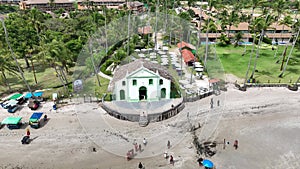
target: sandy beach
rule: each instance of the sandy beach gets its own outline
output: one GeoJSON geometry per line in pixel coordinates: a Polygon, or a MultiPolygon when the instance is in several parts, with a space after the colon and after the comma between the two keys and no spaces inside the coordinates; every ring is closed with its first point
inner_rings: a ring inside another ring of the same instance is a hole
{"type": "MultiPolygon", "coordinates": [[[[213,96],[191,103],[186,103],[186,108],[178,115],[162,122],[151,123],[146,127],[141,127],[136,123],[118,120],[110,116],[95,103],[76,104],[64,106],[56,111],[51,110],[52,106],[51,102],[44,103],[42,107],[38,110],[47,114],[49,118],[48,122],[39,129],[30,129],[32,141],[27,145],[22,145],[21,140],[28,126],[24,125],[21,129],[11,130],[4,126],[0,130],[0,168],[76,168],[123,169],[136,169],[140,161],[144,164],[146,169],[188,168],[200,168],[197,164],[198,155],[192,141],[192,133],[188,131],[191,125],[202,125],[195,133],[200,141],[217,141],[216,154],[208,159],[214,162],[217,169],[250,169],[254,168],[269,169],[293,169],[300,168],[300,136],[299,132],[300,124],[300,91],[294,92],[284,88],[250,88],[245,92],[239,91],[229,84],[228,90],[217,96],[213,96]],[[129,161],[125,157],[127,150],[134,148],[132,144],[135,140],[139,145],[145,136],[149,142],[146,146],[142,145],[142,152],[137,152],[135,158],[129,161]],[[175,164],[171,165],[163,157],[164,150],[174,156],[175,164]],[[220,105],[210,109],[210,103],[212,98],[220,101],[220,105]],[[236,151],[232,145],[235,139],[239,140],[239,147],[236,151]],[[171,149],[166,148],[167,140],[171,141],[171,149]],[[223,139],[229,142],[223,150],[223,139]]],[[[34,112],[25,107],[13,114],[9,114],[5,109],[0,108],[0,121],[9,116],[23,116],[23,122],[27,122],[32,112],[34,112]]]]}

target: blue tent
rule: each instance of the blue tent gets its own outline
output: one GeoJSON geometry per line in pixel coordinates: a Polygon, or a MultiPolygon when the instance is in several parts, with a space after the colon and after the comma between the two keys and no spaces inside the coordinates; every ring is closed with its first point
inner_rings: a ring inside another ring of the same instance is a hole
{"type": "Polygon", "coordinates": [[[213,164],[210,160],[204,159],[202,162],[203,166],[209,168],[213,168],[214,165],[213,164]]]}
{"type": "MultiPolygon", "coordinates": [[[[43,92],[41,91],[37,92],[35,92],[32,94],[36,97],[41,97],[43,94],[43,92]]],[[[25,98],[27,99],[32,97],[32,95],[29,91],[27,94],[26,92],[25,98]]]]}
{"type": "Polygon", "coordinates": [[[35,122],[39,120],[43,114],[42,112],[36,112],[32,114],[29,120],[31,122],[35,122]]]}

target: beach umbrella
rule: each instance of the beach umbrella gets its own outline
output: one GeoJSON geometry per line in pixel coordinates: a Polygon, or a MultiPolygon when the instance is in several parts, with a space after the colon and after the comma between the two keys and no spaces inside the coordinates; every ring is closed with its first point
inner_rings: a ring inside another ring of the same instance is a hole
{"type": "Polygon", "coordinates": [[[198,72],[203,72],[203,68],[195,68],[195,71],[198,72]]]}
{"type": "Polygon", "coordinates": [[[150,55],[151,60],[152,59],[155,59],[157,57],[154,55],[150,55]]]}
{"type": "Polygon", "coordinates": [[[209,168],[213,168],[214,165],[213,164],[210,160],[204,159],[202,162],[203,166],[209,168]]]}
{"type": "Polygon", "coordinates": [[[201,65],[194,65],[195,68],[203,68],[203,66],[201,65]]]}
{"type": "Polygon", "coordinates": [[[158,54],[163,55],[167,54],[165,53],[167,52],[159,51],[158,50],[158,54]]]}
{"type": "Polygon", "coordinates": [[[145,58],[145,55],[141,53],[142,54],[138,54],[139,57],[141,58],[145,58]]]}

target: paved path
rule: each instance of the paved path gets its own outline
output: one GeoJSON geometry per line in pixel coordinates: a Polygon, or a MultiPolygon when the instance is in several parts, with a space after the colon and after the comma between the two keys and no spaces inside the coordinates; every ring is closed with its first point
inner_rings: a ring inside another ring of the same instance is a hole
{"type": "Polygon", "coordinates": [[[111,80],[112,80],[112,77],[109,76],[105,74],[100,71],[99,71],[98,75],[99,75],[104,78],[111,80]]]}

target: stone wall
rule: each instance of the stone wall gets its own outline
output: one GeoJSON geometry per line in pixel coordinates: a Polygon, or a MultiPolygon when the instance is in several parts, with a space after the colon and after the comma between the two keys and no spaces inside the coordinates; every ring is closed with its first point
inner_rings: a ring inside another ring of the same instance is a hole
{"type": "MultiPolygon", "coordinates": [[[[185,106],[183,102],[180,103],[170,108],[169,110],[153,114],[148,114],[147,117],[149,122],[156,122],[160,121],[165,120],[176,115],[181,111],[183,110],[185,106]]],[[[106,105],[101,103],[100,106],[110,115],[118,119],[130,121],[135,122],[139,122],[140,118],[140,115],[136,114],[123,114],[106,106],[106,105]]]]}

